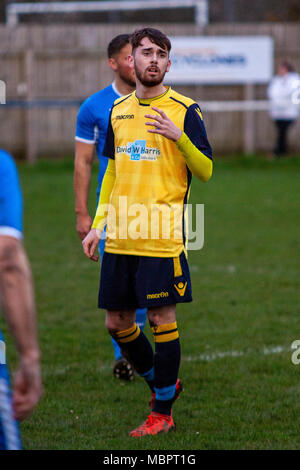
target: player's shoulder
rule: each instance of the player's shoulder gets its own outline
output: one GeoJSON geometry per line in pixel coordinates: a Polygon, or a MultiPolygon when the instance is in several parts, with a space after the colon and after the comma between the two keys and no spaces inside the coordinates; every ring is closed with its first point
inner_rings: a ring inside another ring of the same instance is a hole
{"type": "Polygon", "coordinates": [[[111,116],[113,120],[119,113],[127,113],[129,109],[131,109],[133,93],[131,93],[127,95],[124,95],[115,100],[113,106],[111,110],[111,116]]]}
{"type": "Polygon", "coordinates": [[[97,110],[102,109],[104,103],[108,101],[108,104],[112,104],[116,98],[117,95],[113,88],[111,84],[103,89],[91,95],[83,101],[80,108],[84,110],[88,110],[92,112],[96,109],[97,110]],[[99,107],[100,103],[101,105],[99,109],[99,107]]]}
{"type": "Polygon", "coordinates": [[[16,170],[16,166],[13,158],[8,152],[2,149],[0,149],[0,167],[1,173],[8,171],[14,171],[16,170]]]}
{"type": "Polygon", "coordinates": [[[129,93],[131,94],[124,95],[116,99],[113,104],[114,108],[126,102],[126,104],[131,101],[133,94],[134,93],[129,93]]]}
{"type": "Polygon", "coordinates": [[[276,75],[271,79],[270,84],[275,84],[282,83],[282,76],[278,75],[276,75]]]}
{"type": "Polygon", "coordinates": [[[299,84],[300,79],[300,75],[296,72],[290,72],[288,75],[288,79],[290,83],[294,86],[299,84]]]}
{"type": "MultiPolygon", "coordinates": [[[[2,190],[6,190],[4,189],[10,187],[16,188],[19,183],[19,177],[18,173],[17,166],[14,159],[6,150],[0,149],[0,182],[1,180],[0,188],[0,192],[2,195],[2,190]]],[[[1,200],[1,195],[0,198],[1,200]]]]}
{"type": "Polygon", "coordinates": [[[175,91],[176,90],[171,89],[171,94],[170,92],[169,98],[179,105],[177,106],[182,106],[187,109],[194,105],[198,106],[196,102],[191,98],[184,95],[175,91]]]}

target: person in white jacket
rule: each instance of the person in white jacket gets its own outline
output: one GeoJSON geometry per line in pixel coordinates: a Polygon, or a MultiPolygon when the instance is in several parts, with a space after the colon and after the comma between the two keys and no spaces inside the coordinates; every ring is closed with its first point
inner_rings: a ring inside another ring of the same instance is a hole
{"type": "Polygon", "coordinates": [[[274,150],[274,155],[278,157],[287,153],[287,138],[288,130],[291,126],[299,117],[299,105],[298,103],[300,83],[300,75],[296,73],[293,66],[287,62],[284,62],[278,66],[278,73],[271,81],[267,90],[267,94],[269,101],[269,113],[276,126],[277,132],[276,144],[274,150]]]}

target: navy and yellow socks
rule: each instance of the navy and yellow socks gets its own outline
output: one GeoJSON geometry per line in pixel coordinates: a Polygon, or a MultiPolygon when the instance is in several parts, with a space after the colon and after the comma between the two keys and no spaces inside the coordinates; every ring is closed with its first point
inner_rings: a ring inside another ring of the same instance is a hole
{"type": "Polygon", "coordinates": [[[128,329],[117,332],[114,336],[120,347],[124,356],[131,362],[139,375],[143,377],[149,386],[152,392],[155,392],[155,403],[153,411],[164,414],[171,415],[171,410],[174,399],[181,355],[180,346],[179,335],[176,322],[152,327],[155,343],[155,354],[153,354],[152,346],[145,335],[135,323],[128,329]]]}
{"type": "Polygon", "coordinates": [[[171,415],[171,410],[174,399],[180,362],[180,346],[179,335],[176,322],[173,323],[152,327],[155,343],[154,368],[155,373],[154,382],[154,388],[156,396],[153,411],[160,413],[171,415]]]}
{"type": "Polygon", "coordinates": [[[152,392],[154,389],[154,363],[153,350],[151,345],[147,338],[137,325],[135,324],[129,329],[117,332],[114,336],[115,339],[118,343],[122,351],[123,356],[127,358],[133,365],[138,374],[144,377],[152,392]]]}

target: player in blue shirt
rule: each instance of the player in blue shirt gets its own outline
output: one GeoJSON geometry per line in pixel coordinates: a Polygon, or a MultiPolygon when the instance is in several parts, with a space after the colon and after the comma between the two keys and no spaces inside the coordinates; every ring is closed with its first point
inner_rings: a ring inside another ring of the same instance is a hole
{"type": "Polygon", "coordinates": [[[12,396],[10,391],[9,378],[5,357],[5,346],[4,339],[0,330],[0,450],[21,450],[21,443],[17,420],[22,420],[29,415],[40,398],[41,392],[40,355],[37,340],[34,298],[29,264],[22,243],[23,233],[23,213],[22,196],[16,166],[11,156],[6,152],[0,149],[0,295],[5,316],[19,355],[19,365],[14,382],[12,396]]]}
{"type": "MultiPolygon", "coordinates": [[[[89,97],[80,107],[77,119],[76,136],[76,148],[74,177],[75,207],[77,219],[76,228],[81,241],[89,233],[92,223],[88,210],[88,198],[94,148],[95,146],[99,162],[97,197],[97,204],[103,178],[108,164],[108,158],[103,156],[103,152],[109,120],[110,110],[115,100],[121,96],[131,93],[135,88],[135,78],[133,68],[129,65],[128,57],[131,53],[130,34],[121,34],[114,38],[108,45],[108,62],[116,77],[112,84],[89,97]]],[[[113,372],[116,377],[123,379],[130,380],[134,379],[134,371],[130,363],[122,357],[121,351],[117,343],[112,339],[116,361],[113,372]]],[[[137,309],[136,314],[136,322],[143,330],[146,320],[146,309],[137,309]]],[[[105,234],[100,242],[99,249],[101,257],[103,255],[105,243],[105,234]]]]}

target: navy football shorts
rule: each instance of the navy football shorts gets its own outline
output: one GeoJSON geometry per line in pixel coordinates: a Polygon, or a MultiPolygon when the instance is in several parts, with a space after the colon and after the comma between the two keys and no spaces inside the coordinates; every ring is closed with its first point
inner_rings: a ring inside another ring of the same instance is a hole
{"type": "Polygon", "coordinates": [[[99,308],[103,308],[109,310],[133,310],[137,308],[150,308],[192,301],[191,283],[189,269],[186,257],[183,251],[180,256],[173,258],[168,258],[115,254],[104,252],[102,260],[98,304],[99,308]]]}

